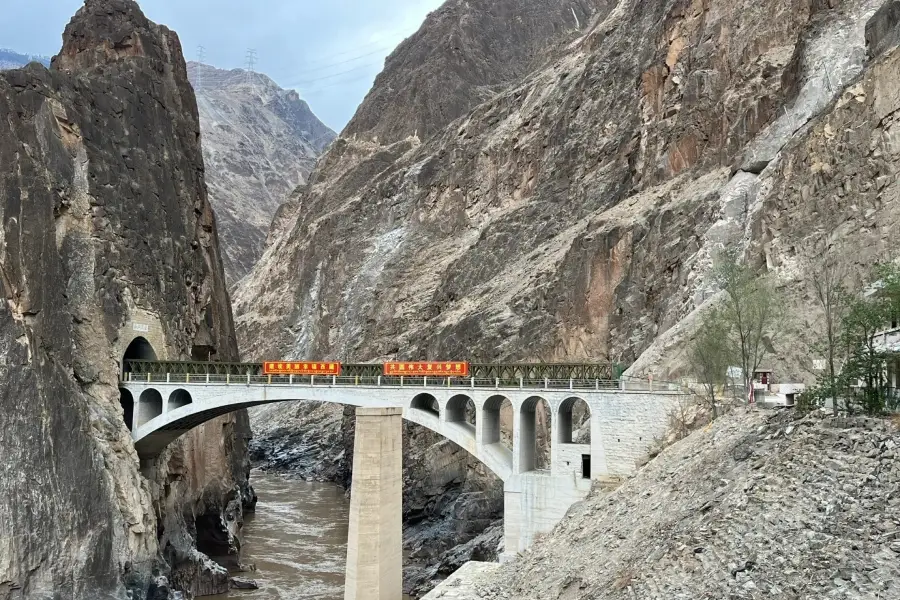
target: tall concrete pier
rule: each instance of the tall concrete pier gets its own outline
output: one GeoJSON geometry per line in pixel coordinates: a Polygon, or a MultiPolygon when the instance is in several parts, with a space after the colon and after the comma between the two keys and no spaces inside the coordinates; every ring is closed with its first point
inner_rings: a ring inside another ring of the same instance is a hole
{"type": "Polygon", "coordinates": [[[357,408],[352,480],[345,591],[344,600],[401,600],[402,593],[402,408],[357,408]]]}

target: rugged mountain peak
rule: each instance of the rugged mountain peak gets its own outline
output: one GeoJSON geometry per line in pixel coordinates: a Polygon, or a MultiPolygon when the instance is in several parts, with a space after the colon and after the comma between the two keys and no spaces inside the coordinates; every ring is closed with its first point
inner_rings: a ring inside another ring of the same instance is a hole
{"type": "Polygon", "coordinates": [[[128,57],[142,56],[163,62],[178,63],[172,57],[181,58],[181,49],[177,37],[165,27],[157,25],[148,20],[134,0],[86,0],[84,6],[78,10],[65,29],[62,49],[52,62],[54,68],[66,71],[84,71],[128,57]]]}
{"type": "Polygon", "coordinates": [[[373,87],[342,134],[390,144],[410,136],[426,139],[491,96],[501,88],[517,80],[548,58],[548,50],[584,31],[597,15],[605,15],[617,3],[613,0],[449,0],[428,16],[421,28],[404,42],[387,58],[384,70],[376,79],[373,87]]]}
{"type": "Polygon", "coordinates": [[[222,70],[205,64],[189,62],[186,69],[197,95],[207,184],[211,202],[215,209],[221,235],[224,264],[228,281],[231,285],[245,275],[261,256],[269,227],[280,204],[286,201],[292,190],[303,184],[315,165],[317,157],[337,135],[321,122],[294,90],[284,90],[264,74],[242,70],[222,70]]]}

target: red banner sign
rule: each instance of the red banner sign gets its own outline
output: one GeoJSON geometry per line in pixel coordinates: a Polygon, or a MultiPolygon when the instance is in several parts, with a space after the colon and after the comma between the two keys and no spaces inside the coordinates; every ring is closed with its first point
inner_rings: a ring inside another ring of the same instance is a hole
{"type": "Polygon", "coordinates": [[[264,374],[269,375],[340,375],[341,371],[341,363],[337,362],[295,362],[273,361],[271,362],[264,362],[264,374]]]}
{"type": "Polygon", "coordinates": [[[468,362],[388,362],[383,364],[383,374],[386,376],[425,376],[448,377],[466,377],[469,373],[469,366],[468,362]]]}

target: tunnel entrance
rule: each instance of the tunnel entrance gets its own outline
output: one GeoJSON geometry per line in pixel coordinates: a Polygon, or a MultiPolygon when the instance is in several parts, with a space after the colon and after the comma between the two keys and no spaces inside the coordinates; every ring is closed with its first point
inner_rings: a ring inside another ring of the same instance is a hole
{"type": "Polygon", "coordinates": [[[147,360],[154,361],[158,360],[157,355],[151,344],[144,338],[144,337],[138,336],[133,339],[127,348],[123,356],[123,371],[128,373],[129,369],[127,362],[131,360],[147,360]]]}

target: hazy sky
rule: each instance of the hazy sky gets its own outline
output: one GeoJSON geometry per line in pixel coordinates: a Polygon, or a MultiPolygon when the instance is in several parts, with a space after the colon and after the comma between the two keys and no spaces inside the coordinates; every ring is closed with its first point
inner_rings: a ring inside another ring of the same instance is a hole
{"type": "MultiPolygon", "coordinates": [[[[428,13],[442,4],[443,0],[138,0],[148,17],[177,31],[188,60],[198,60],[199,46],[205,46],[205,62],[220,68],[244,68],[247,63],[247,49],[256,50],[256,70],[271,76],[281,87],[295,87],[324,122],[338,131],[346,124],[382,67],[384,59],[397,44],[416,30],[428,13]]],[[[28,54],[53,55],[59,51],[63,28],[84,0],[0,0],[0,46],[28,54]]]]}

